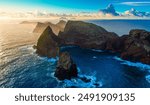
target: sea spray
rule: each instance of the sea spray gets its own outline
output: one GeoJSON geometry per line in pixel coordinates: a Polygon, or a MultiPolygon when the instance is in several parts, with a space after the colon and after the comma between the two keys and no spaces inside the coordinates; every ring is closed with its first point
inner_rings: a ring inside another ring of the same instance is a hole
{"type": "Polygon", "coordinates": [[[130,66],[140,68],[140,70],[150,70],[150,65],[145,64],[138,62],[133,62],[125,60],[122,59],[116,56],[115,55],[114,59],[120,61],[121,63],[121,64],[130,66]]]}

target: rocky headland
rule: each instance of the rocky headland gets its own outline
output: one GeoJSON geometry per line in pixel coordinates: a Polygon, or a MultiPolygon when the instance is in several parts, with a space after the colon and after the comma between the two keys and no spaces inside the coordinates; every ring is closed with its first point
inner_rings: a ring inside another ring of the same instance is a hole
{"type": "Polygon", "coordinates": [[[49,57],[54,57],[59,56],[59,59],[57,64],[57,68],[55,72],[55,75],[59,80],[70,79],[73,77],[77,77],[78,73],[77,66],[73,61],[69,53],[65,52],[60,52],[60,47],[64,46],[73,45],[78,46],[84,48],[92,49],[96,49],[114,52],[115,53],[119,53],[121,58],[127,60],[129,60],[135,62],[141,62],[146,64],[150,64],[150,32],[148,32],[144,30],[134,29],[136,30],[131,30],[129,34],[128,35],[124,35],[120,37],[116,34],[113,32],[109,32],[103,28],[94,24],[80,21],[69,21],[65,24],[64,22],[60,22],[57,24],[59,27],[59,32],[57,36],[56,33],[52,26],[48,25],[44,26],[44,28],[43,29],[43,24],[39,23],[36,28],[35,31],[36,32],[44,30],[39,39],[36,47],[37,49],[37,53],[42,56],[49,57]],[[61,27],[62,25],[61,30],[60,29],[60,25],[61,27]]]}
{"type": "Polygon", "coordinates": [[[62,40],[63,40],[64,44],[67,45],[74,45],[79,46],[85,48],[96,49],[100,49],[104,50],[106,46],[106,43],[110,40],[118,38],[118,35],[114,33],[106,31],[105,29],[101,27],[91,23],[88,23],[80,21],[68,21],[64,30],[64,31],[59,33],[58,37],[62,40]]]}

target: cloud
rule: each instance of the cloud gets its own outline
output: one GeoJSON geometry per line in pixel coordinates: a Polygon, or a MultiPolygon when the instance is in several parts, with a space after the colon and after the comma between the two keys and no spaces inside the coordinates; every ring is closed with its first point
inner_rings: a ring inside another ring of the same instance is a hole
{"type": "MultiPolygon", "coordinates": [[[[108,18],[110,17],[111,18],[115,18],[113,17],[120,18],[150,18],[150,12],[146,12],[138,11],[133,8],[129,9],[131,10],[126,10],[125,12],[121,13],[117,12],[112,4],[110,4],[106,9],[102,9],[98,12],[102,15],[101,16],[108,18]]],[[[130,5],[132,4],[133,6],[133,2],[128,2],[124,2],[121,4],[129,4],[127,5],[131,4],[130,5]]],[[[142,2],[134,2],[135,3],[139,4],[142,3],[144,4],[145,3],[150,3],[150,2],[144,2],[144,3],[142,2]]]]}
{"type": "Polygon", "coordinates": [[[150,2],[142,1],[144,2],[122,2],[117,4],[119,4],[132,6],[150,6],[150,2]]]}
{"type": "Polygon", "coordinates": [[[103,9],[99,10],[99,13],[102,15],[108,15],[115,16],[119,16],[119,13],[117,13],[113,5],[111,4],[109,5],[108,6],[106,9],[103,9]]]}
{"type": "Polygon", "coordinates": [[[138,11],[133,8],[129,9],[131,10],[124,11],[126,12],[124,14],[128,16],[132,16],[141,17],[150,17],[150,12],[144,12],[138,11]]]}
{"type": "Polygon", "coordinates": [[[39,11],[39,10],[23,12],[6,12],[0,11],[0,17],[4,17],[4,18],[8,17],[13,18],[50,18],[54,19],[52,18],[56,18],[60,19],[58,18],[74,19],[114,19],[112,18],[119,19],[131,19],[129,18],[134,19],[140,18],[138,19],[146,18],[150,19],[150,12],[144,12],[138,11],[133,8],[132,8],[129,10],[123,11],[125,12],[120,13],[114,9],[116,8],[111,4],[109,5],[104,9],[100,9],[99,11],[95,12],[89,12],[81,11],[83,12],[69,14],[65,13],[59,14],[52,13],[45,11],[41,11],[43,10],[39,11]]]}

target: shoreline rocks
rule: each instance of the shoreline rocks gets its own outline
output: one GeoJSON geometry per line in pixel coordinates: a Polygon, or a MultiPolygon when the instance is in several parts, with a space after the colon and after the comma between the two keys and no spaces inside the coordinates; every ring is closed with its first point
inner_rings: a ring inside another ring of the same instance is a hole
{"type": "Polygon", "coordinates": [[[122,52],[121,53],[121,58],[125,59],[126,60],[141,62],[146,64],[150,64],[150,32],[148,32],[144,30],[140,30],[136,29],[137,30],[131,30],[129,34],[125,39],[123,42],[124,46],[124,48],[122,52]]]}

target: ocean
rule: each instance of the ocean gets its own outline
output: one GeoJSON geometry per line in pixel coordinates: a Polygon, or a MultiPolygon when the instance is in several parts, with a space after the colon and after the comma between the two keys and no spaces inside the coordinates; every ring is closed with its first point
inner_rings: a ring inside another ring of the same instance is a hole
{"type": "Polygon", "coordinates": [[[97,25],[101,26],[108,30],[108,31],[117,33],[119,36],[125,35],[129,33],[131,29],[143,29],[149,31],[150,31],[150,20],[89,20],[91,21],[86,21],[92,23],[93,23],[97,25]]]}
{"type": "MultiPolygon", "coordinates": [[[[79,73],[79,77],[85,77],[91,80],[88,82],[83,81],[79,78],[74,78],[71,80],[67,80],[61,81],[57,80],[54,76],[54,72],[56,67],[57,59],[53,58],[49,59],[45,57],[40,57],[36,54],[34,48],[33,50],[33,45],[35,45],[39,36],[38,34],[33,34],[32,32],[36,24],[22,24],[16,23],[1,23],[0,26],[0,87],[3,88],[66,88],[70,87],[85,88],[150,88],[150,65],[143,64],[139,62],[132,62],[124,60],[118,57],[118,54],[114,54],[109,52],[105,52],[100,50],[84,49],[78,47],[72,46],[64,47],[60,49],[63,51],[68,51],[71,55],[74,61],[78,66],[79,73]],[[99,84],[96,86],[93,84],[99,84]]],[[[103,27],[109,31],[115,32],[120,35],[128,34],[130,29],[144,29],[150,32],[150,20],[91,20],[87,22],[96,24],[103,27]]]]}

